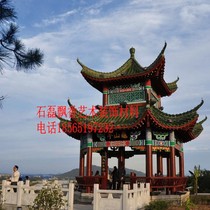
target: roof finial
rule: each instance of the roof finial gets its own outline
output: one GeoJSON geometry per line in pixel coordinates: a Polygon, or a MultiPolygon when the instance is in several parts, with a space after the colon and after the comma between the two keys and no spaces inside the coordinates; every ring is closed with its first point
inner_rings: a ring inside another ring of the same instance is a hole
{"type": "Polygon", "coordinates": [[[133,58],[134,58],[135,52],[135,48],[131,47],[133,48],[130,48],[130,57],[133,58]]]}

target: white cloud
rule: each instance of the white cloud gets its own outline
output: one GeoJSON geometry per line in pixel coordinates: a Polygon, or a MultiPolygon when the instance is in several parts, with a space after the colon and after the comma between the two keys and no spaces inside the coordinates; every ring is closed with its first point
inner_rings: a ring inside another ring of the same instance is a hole
{"type": "Polygon", "coordinates": [[[37,23],[33,26],[38,27],[45,27],[51,25],[58,24],[64,22],[66,19],[67,18],[77,13],[78,12],[77,9],[73,9],[75,10],[71,10],[66,12],[62,14],[57,15],[48,19],[43,19],[41,23],[37,23]]]}
{"type": "Polygon", "coordinates": [[[180,13],[181,17],[183,22],[185,22],[189,24],[202,23],[203,18],[209,17],[210,13],[210,4],[208,3],[202,3],[204,4],[200,4],[188,5],[183,8],[182,9],[180,13]]]}

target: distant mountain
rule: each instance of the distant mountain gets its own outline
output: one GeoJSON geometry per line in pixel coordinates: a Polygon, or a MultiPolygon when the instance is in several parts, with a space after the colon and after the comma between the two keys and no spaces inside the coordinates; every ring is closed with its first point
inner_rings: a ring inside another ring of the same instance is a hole
{"type": "MultiPolygon", "coordinates": [[[[77,168],[75,169],[74,169],[70,171],[60,174],[55,175],[55,177],[57,177],[59,179],[75,179],[75,177],[79,176],[79,169],[77,168]]],[[[145,173],[144,173],[140,171],[135,170],[126,168],[125,171],[126,169],[126,175],[130,175],[131,171],[132,172],[136,173],[136,176],[145,176],[145,173]]],[[[94,175],[97,170],[100,172],[101,171],[101,167],[94,165],[93,164],[92,169],[94,175]]],[[[108,170],[112,171],[113,169],[111,168],[108,170]]]]}
{"type": "Polygon", "coordinates": [[[77,168],[75,169],[74,169],[70,171],[60,174],[54,175],[56,177],[60,179],[75,179],[76,176],[79,176],[79,169],[77,168]]]}

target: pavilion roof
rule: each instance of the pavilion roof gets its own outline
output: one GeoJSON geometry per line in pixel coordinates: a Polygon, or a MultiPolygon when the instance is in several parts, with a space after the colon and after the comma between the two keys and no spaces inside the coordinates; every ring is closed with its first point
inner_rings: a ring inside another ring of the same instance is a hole
{"type": "Polygon", "coordinates": [[[101,92],[103,92],[103,88],[104,86],[108,87],[128,83],[128,84],[133,83],[144,82],[149,79],[151,80],[151,84],[156,93],[162,96],[168,96],[175,92],[177,88],[177,84],[178,79],[170,83],[166,83],[163,77],[164,73],[165,65],[165,58],[164,53],[167,45],[166,42],[163,48],[153,63],[147,67],[142,67],[135,58],[135,49],[133,48],[130,49],[130,58],[120,67],[118,69],[111,72],[100,72],[92,69],[86,66],[81,62],[77,60],[79,64],[80,64],[82,68],[81,73],[88,83],[101,92]]]}
{"type": "MultiPolygon", "coordinates": [[[[135,105],[130,110],[131,104],[129,109],[123,111],[122,107],[118,106],[108,107],[110,106],[101,107],[95,115],[91,116],[83,114],[76,109],[68,100],[69,105],[72,111],[72,115],[70,120],[60,118],[60,125],[66,127],[66,126],[70,128],[73,124],[79,125],[84,128],[84,126],[89,126],[94,129],[92,131],[100,133],[100,128],[107,126],[111,127],[114,131],[121,130],[138,130],[146,126],[149,121],[151,127],[160,130],[168,131],[173,130],[175,131],[175,134],[181,142],[185,143],[197,137],[201,133],[203,129],[202,124],[206,119],[196,124],[199,116],[197,110],[204,104],[202,99],[201,103],[191,110],[180,114],[167,114],[153,106],[150,107],[135,105]],[[132,109],[136,112],[131,112],[132,109]],[[113,114],[115,111],[115,115],[113,114]]],[[[69,132],[69,130],[62,129],[69,135],[79,140],[80,138],[81,130],[77,132],[69,132]]]]}

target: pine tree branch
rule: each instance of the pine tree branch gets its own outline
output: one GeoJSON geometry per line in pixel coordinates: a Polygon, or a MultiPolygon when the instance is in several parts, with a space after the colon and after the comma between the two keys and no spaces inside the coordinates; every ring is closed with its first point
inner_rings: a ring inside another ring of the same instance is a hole
{"type": "Polygon", "coordinates": [[[26,52],[21,51],[21,49],[24,49],[24,45],[18,40],[14,41],[15,45],[15,47],[13,48],[8,47],[4,41],[2,40],[0,40],[0,43],[2,47],[11,52],[13,52],[16,59],[16,67],[18,71],[21,68],[29,69],[33,69],[36,66],[41,66],[41,65],[43,62],[43,53],[38,49],[31,49],[26,52]]]}

